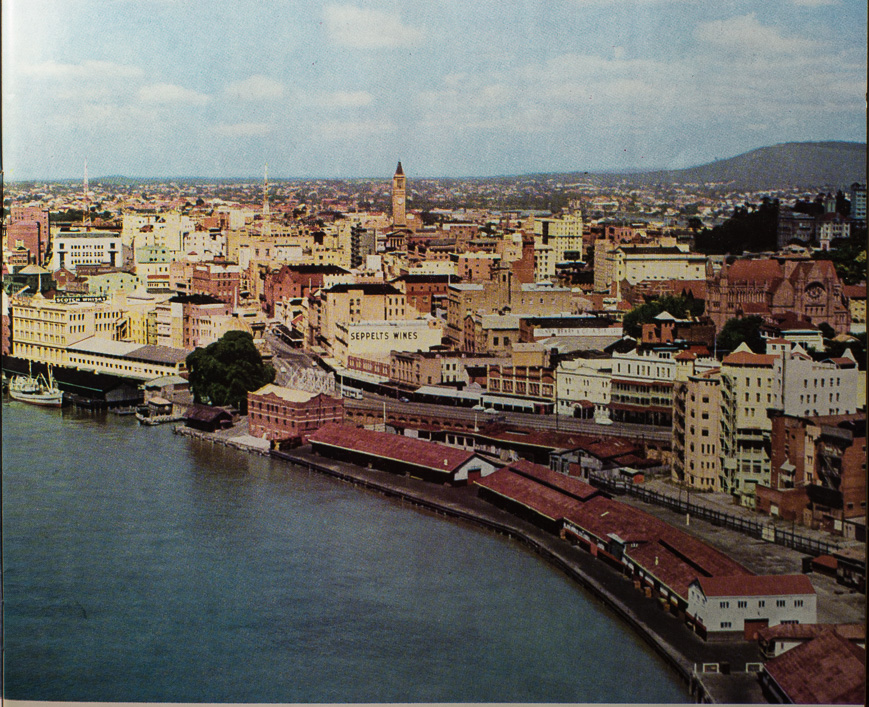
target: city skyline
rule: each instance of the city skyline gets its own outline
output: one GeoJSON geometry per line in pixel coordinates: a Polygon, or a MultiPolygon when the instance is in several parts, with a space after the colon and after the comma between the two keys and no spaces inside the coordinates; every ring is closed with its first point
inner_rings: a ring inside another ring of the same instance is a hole
{"type": "Polygon", "coordinates": [[[368,178],[392,173],[397,159],[416,177],[465,177],[528,173],[684,168],[786,141],[866,141],[866,4],[832,0],[782,0],[761,4],[736,1],[713,6],[689,0],[569,1],[521,5],[395,2],[318,3],[235,3],[111,0],[12,0],[3,4],[3,167],[6,180],[81,178],[86,159],[91,176],[167,177],[188,176],[227,178],[261,174],[266,163],[273,178],[368,178]]]}

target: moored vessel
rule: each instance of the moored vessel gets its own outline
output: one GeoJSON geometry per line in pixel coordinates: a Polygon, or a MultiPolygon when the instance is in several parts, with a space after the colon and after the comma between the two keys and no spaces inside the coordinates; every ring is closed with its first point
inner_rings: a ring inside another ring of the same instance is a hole
{"type": "Polygon", "coordinates": [[[47,378],[41,374],[35,377],[31,374],[15,376],[10,382],[8,390],[10,398],[26,403],[50,407],[61,407],[63,403],[63,393],[52,378],[50,366],[47,378]]]}

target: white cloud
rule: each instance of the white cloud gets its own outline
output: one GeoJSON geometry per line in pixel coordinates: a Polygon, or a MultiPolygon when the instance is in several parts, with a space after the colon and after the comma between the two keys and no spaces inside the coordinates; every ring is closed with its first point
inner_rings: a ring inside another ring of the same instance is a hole
{"type": "Polygon", "coordinates": [[[366,91],[338,91],[334,92],[320,94],[314,97],[314,102],[323,107],[350,108],[364,107],[372,104],[373,100],[373,95],[366,91]]]}
{"type": "Polygon", "coordinates": [[[762,25],[753,13],[724,20],[718,20],[698,25],[694,36],[700,41],[736,53],[760,54],[764,55],[775,54],[785,54],[794,55],[804,53],[816,48],[818,44],[814,41],[798,37],[785,37],[776,28],[762,25]]]}
{"type": "Polygon", "coordinates": [[[240,100],[247,101],[272,100],[281,98],[284,94],[284,86],[279,82],[261,75],[253,75],[247,79],[229,84],[225,89],[225,93],[228,97],[240,100]]]}
{"type": "Polygon", "coordinates": [[[394,130],[395,126],[392,122],[381,120],[367,120],[349,121],[331,120],[321,122],[313,126],[313,132],[327,139],[356,140],[394,130]]]}
{"type": "Polygon", "coordinates": [[[145,73],[138,67],[102,61],[87,61],[77,64],[62,63],[50,60],[41,63],[24,66],[21,71],[25,75],[37,78],[70,80],[75,79],[91,80],[132,79],[142,77],[145,73]]]}
{"type": "Polygon", "coordinates": [[[225,137],[253,137],[266,135],[272,132],[272,127],[264,123],[238,123],[236,124],[222,124],[218,125],[213,128],[214,132],[225,137]]]}
{"type": "Polygon", "coordinates": [[[377,10],[360,8],[352,5],[328,5],[324,11],[326,28],[333,42],[346,47],[361,49],[371,49],[404,47],[417,45],[423,38],[423,31],[403,24],[399,16],[377,10]]]}
{"type": "Polygon", "coordinates": [[[208,96],[192,90],[173,84],[159,83],[141,87],[138,92],[139,101],[152,104],[173,104],[202,105],[210,100],[208,96]]]}

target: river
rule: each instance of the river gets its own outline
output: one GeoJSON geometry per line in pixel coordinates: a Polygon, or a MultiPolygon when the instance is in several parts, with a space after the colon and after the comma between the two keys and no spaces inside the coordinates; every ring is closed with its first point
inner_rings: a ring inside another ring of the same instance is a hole
{"type": "Polygon", "coordinates": [[[270,459],[175,436],[170,427],[140,427],[133,418],[71,409],[49,410],[3,400],[2,443],[5,697],[26,700],[225,702],[687,702],[686,688],[654,653],[603,606],[536,556],[510,540],[270,459]]]}

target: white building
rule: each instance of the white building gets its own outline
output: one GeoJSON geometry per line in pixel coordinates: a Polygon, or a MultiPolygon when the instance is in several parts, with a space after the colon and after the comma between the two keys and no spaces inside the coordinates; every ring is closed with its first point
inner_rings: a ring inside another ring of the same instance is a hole
{"type": "Polygon", "coordinates": [[[89,230],[91,231],[59,231],[54,234],[53,241],[53,250],[50,268],[53,272],[63,268],[74,272],[79,265],[99,265],[119,268],[123,266],[123,252],[121,236],[115,232],[89,230]]]}
{"type": "Polygon", "coordinates": [[[608,409],[611,397],[612,359],[608,357],[601,358],[580,358],[562,361],[556,370],[556,382],[557,414],[573,416],[578,408],[584,407],[584,403],[593,405],[595,412],[608,409]]]}
{"type": "Polygon", "coordinates": [[[759,576],[751,575],[740,575],[727,577],[702,577],[694,580],[689,587],[686,617],[689,624],[701,635],[706,638],[731,634],[740,634],[750,641],[756,638],[756,633],[763,628],[784,623],[817,623],[817,597],[811,582],[806,575],[759,576]]]}
{"type": "Polygon", "coordinates": [[[357,357],[371,360],[388,361],[391,351],[428,351],[433,347],[441,345],[443,334],[443,322],[432,317],[378,321],[338,322],[333,343],[333,354],[345,366],[350,357],[357,357]]]}

